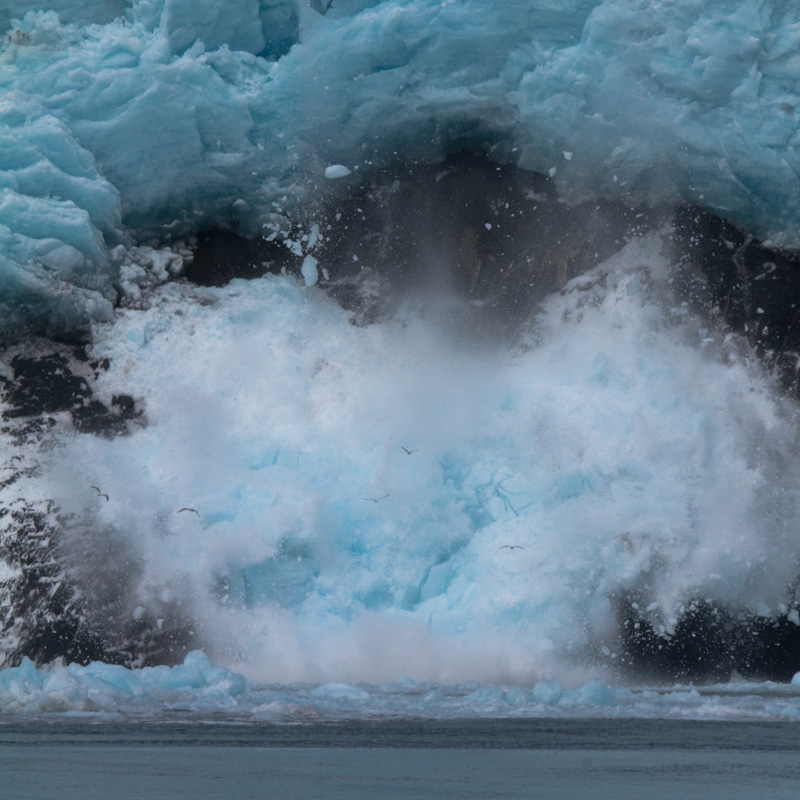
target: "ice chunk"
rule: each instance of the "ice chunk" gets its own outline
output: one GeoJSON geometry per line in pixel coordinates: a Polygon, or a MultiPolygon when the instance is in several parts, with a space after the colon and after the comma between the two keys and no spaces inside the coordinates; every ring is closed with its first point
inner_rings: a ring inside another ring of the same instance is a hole
{"type": "Polygon", "coordinates": [[[339,700],[364,701],[370,699],[370,694],[362,689],[343,683],[331,683],[317,687],[309,693],[312,698],[323,698],[339,700]]]}
{"type": "Polygon", "coordinates": [[[197,41],[201,41],[207,49],[212,50],[227,44],[232,50],[242,50],[256,54],[264,50],[265,44],[259,16],[259,3],[255,0],[231,0],[223,5],[213,0],[164,0],[164,9],[162,15],[162,24],[174,53],[182,53],[197,41]]]}
{"type": "Polygon", "coordinates": [[[597,706],[613,706],[617,705],[617,699],[612,691],[602,683],[600,679],[595,679],[586,684],[582,689],[580,693],[581,699],[586,704],[597,706]]]}
{"type": "Polygon", "coordinates": [[[336,179],[345,177],[351,174],[351,170],[340,164],[336,164],[326,167],[325,172],[325,177],[329,179],[336,179]]]}
{"type": "Polygon", "coordinates": [[[317,267],[318,263],[317,259],[310,255],[306,255],[301,268],[301,272],[306,286],[311,286],[316,284],[318,280],[318,272],[317,267]]]}
{"type": "Polygon", "coordinates": [[[533,692],[534,699],[545,705],[555,705],[560,701],[563,695],[563,687],[557,681],[551,680],[544,680],[536,683],[533,692]]]}

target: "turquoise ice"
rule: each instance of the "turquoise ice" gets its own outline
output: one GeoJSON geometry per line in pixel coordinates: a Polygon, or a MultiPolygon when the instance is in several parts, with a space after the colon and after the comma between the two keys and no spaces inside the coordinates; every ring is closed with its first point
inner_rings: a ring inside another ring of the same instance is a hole
{"type": "Polygon", "coordinates": [[[565,197],[599,196],[662,203],[684,200],[701,205],[777,245],[795,250],[800,244],[797,132],[800,57],[794,6],[780,0],[738,2],[545,2],[525,0],[310,2],[287,0],[83,2],[25,0],[0,14],[0,136],[3,142],[0,182],[0,303],[5,337],[24,324],[60,332],[109,315],[111,304],[132,288],[121,272],[132,262],[124,249],[156,239],[177,241],[205,225],[229,225],[252,236],[296,218],[312,199],[335,195],[396,158],[435,161],[456,148],[482,148],[495,160],[550,174],[565,197]],[[325,180],[331,165],[351,171],[340,180],[325,180]]]}

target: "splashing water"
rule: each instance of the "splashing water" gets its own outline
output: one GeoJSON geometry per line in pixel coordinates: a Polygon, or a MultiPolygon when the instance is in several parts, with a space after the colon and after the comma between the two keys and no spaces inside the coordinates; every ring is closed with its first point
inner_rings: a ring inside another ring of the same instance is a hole
{"type": "Polygon", "coordinates": [[[603,649],[613,664],[617,600],[629,597],[667,635],[692,601],[703,600],[754,613],[787,613],[798,568],[796,408],[778,396],[735,338],[722,336],[673,296],[669,262],[656,235],[631,241],[621,252],[552,296],[512,346],[479,334],[480,308],[445,296],[406,301],[391,318],[360,328],[320,290],[279,275],[200,291],[175,282],[159,288],[148,311],[122,312],[115,325],[97,328],[93,356],[111,358],[111,368],[99,378],[98,392],[133,392],[145,398],[147,426],[116,440],[64,434],[35,486],[58,502],[65,525],[65,552],[76,576],[90,585],[113,543],[132,564],[123,613],[161,629],[179,607],[212,657],[254,678],[274,681],[395,680],[403,676],[440,681],[531,682],[545,677],[577,682],[598,673],[591,655],[603,649]]]}

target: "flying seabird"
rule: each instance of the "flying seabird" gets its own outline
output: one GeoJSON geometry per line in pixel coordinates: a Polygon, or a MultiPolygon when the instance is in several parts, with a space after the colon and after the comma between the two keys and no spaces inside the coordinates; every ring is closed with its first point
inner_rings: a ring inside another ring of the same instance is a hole
{"type": "Polygon", "coordinates": [[[524,547],[523,546],[515,545],[504,545],[499,547],[499,549],[508,549],[512,550],[517,549],[524,549],[524,547]]]}
{"type": "Polygon", "coordinates": [[[186,511],[195,513],[199,518],[201,516],[197,510],[193,508],[188,507],[184,507],[180,509],[175,513],[180,513],[186,511]]]}
{"type": "Polygon", "coordinates": [[[381,500],[387,498],[389,495],[389,493],[377,498],[366,497],[362,498],[366,501],[370,501],[376,503],[377,503],[381,500]]]}
{"type": "Polygon", "coordinates": [[[410,455],[418,450],[415,449],[413,450],[410,450],[401,445],[401,447],[405,452],[408,455],[410,455]]]}
{"type": "Polygon", "coordinates": [[[103,497],[105,498],[108,503],[109,499],[109,496],[101,491],[99,487],[95,486],[90,486],[90,488],[92,488],[97,492],[98,496],[103,497]]]}

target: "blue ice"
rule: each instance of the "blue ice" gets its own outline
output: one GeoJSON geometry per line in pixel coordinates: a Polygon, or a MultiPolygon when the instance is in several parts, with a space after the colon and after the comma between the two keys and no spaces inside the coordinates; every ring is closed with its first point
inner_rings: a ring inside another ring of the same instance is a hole
{"type": "Polygon", "coordinates": [[[553,680],[541,681],[531,688],[504,684],[479,686],[474,683],[441,685],[405,680],[386,684],[348,683],[298,684],[279,686],[250,681],[229,669],[214,667],[202,651],[189,652],[183,663],[172,667],[148,667],[134,670],[95,662],[84,666],[37,668],[26,658],[20,666],[0,670],[0,713],[7,715],[79,715],[99,719],[119,719],[128,716],[138,720],[208,719],[245,722],[301,723],[328,720],[425,717],[438,719],[590,717],[662,718],[733,721],[796,720],[800,715],[800,693],[796,687],[768,683],[725,685],[708,688],[702,695],[692,686],[676,686],[669,690],[610,688],[596,678],[570,689],[553,680]]]}
{"type": "Polygon", "coordinates": [[[4,139],[0,183],[0,305],[4,337],[15,336],[26,320],[36,328],[61,332],[109,315],[110,305],[135,287],[122,273],[132,260],[116,247],[186,237],[202,226],[228,224],[249,235],[298,216],[313,197],[334,196],[397,157],[433,162],[452,149],[485,148],[494,159],[551,174],[564,197],[595,195],[658,203],[681,199],[702,205],[786,249],[800,246],[800,195],[797,116],[800,111],[800,59],[795,9],[781,0],[698,3],[688,0],[631,4],[622,0],[533,3],[526,0],[311,2],[300,0],[108,0],[22,0],[0,14],[3,36],[0,57],[0,135],[4,139]],[[340,179],[324,178],[334,166],[340,179]]]}

